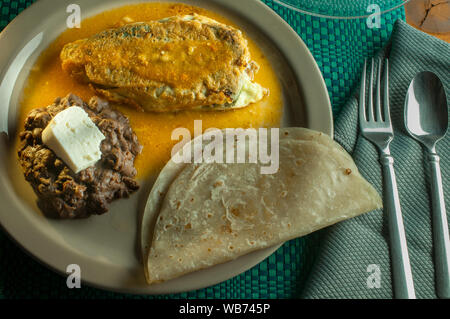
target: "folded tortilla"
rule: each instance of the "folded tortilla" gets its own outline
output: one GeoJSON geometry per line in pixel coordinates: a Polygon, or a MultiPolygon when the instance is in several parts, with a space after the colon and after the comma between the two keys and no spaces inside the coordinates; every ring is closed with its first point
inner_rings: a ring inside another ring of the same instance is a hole
{"type": "Polygon", "coordinates": [[[280,129],[279,154],[279,171],[274,174],[261,174],[260,164],[222,164],[218,163],[186,164],[175,164],[172,160],[163,171],[152,191],[144,215],[142,227],[142,245],[146,278],[149,284],[166,281],[188,273],[226,262],[253,251],[275,245],[310,233],[335,223],[381,207],[381,198],[375,190],[360,174],[350,155],[325,134],[301,128],[280,129]]]}

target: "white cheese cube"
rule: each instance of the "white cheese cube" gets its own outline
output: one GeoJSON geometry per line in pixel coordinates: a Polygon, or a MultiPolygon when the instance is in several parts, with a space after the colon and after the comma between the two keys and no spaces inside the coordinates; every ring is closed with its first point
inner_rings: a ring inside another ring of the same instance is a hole
{"type": "Polygon", "coordinates": [[[100,144],[105,137],[83,109],[77,106],[73,106],[58,113],[49,123],[42,133],[42,140],[44,144],[54,151],[57,156],[76,173],[89,167],[95,165],[96,162],[101,159],[101,155],[100,144]]]}

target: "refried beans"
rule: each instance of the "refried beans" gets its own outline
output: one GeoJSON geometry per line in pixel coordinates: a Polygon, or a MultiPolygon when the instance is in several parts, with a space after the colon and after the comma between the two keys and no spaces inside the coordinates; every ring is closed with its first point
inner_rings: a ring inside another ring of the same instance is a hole
{"type": "Polygon", "coordinates": [[[43,108],[38,108],[31,111],[26,118],[24,130],[19,134],[20,142],[18,153],[20,163],[23,169],[25,178],[32,186],[38,197],[38,206],[46,215],[66,219],[85,218],[95,214],[105,214],[108,210],[108,204],[116,199],[127,197],[140,188],[135,179],[137,172],[134,166],[135,157],[142,152],[142,148],[126,117],[118,111],[111,108],[109,103],[95,96],[87,103],[76,95],[70,94],[64,98],[57,98],[53,104],[43,108]],[[43,143],[41,138],[42,132],[57,113],[72,106],[78,106],[83,108],[105,137],[101,144],[102,157],[95,165],[76,174],[43,143]]]}

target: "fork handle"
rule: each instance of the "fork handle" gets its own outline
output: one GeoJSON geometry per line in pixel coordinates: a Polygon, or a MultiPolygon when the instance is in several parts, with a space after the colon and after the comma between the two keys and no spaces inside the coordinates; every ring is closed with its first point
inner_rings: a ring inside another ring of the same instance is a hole
{"type": "Polygon", "coordinates": [[[450,298],[450,243],[444,196],[440,166],[440,159],[438,155],[434,153],[428,153],[428,159],[430,166],[432,214],[435,267],[436,291],[439,298],[450,298]]]}
{"type": "Polygon", "coordinates": [[[406,239],[398,192],[396,179],[394,169],[394,158],[388,154],[382,154],[380,158],[383,169],[383,176],[385,203],[385,210],[388,220],[389,235],[390,239],[392,274],[394,287],[394,294],[395,298],[404,299],[416,299],[413,280],[408,252],[406,239]]]}

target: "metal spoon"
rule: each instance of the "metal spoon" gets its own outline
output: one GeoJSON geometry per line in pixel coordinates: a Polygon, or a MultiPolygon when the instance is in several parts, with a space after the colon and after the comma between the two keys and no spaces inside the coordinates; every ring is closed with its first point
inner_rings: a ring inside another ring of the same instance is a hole
{"type": "Polygon", "coordinates": [[[433,73],[429,72],[421,72],[415,76],[410,85],[406,97],[404,119],[406,128],[410,135],[426,147],[427,155],[427,160],[430,166],[433,232],[435,264],[436,280],[436,291],[439,298],[450,298],[450,242],[440,167],[439,163],[440,159],[436,152],[435,146],[437,142],[445,136],[448,126],[448,112],[447,101],[443,85],[439,78],[433,73]]]}

